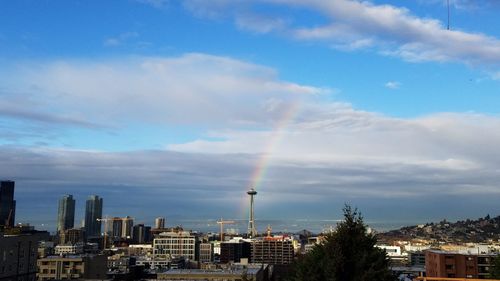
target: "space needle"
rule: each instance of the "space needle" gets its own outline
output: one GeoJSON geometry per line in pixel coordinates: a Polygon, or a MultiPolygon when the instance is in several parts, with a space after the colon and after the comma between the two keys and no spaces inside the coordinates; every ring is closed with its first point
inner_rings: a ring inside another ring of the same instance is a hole
{"type": "Polygon", "coordinates": [[[253,238],[257,235],[257,231],[255,226],[254,213],[254,197],[257,193],[257,192],[254,188],[250,188],[250,190],[246,192],[250,197],[250,209],[249,213],[248,232],[248,236],[249,238],[253,238]]]}

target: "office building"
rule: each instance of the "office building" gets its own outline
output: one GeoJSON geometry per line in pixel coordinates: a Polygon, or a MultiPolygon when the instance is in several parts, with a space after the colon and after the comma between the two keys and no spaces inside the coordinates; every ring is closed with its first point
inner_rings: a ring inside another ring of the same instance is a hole
{"type": "Polygon", "coordinates": [[[38,244],[42,237],[37,234],[6,235],[0,234],[0,280],[32,281],[36,280],[36,275],[37,269],[36,265],[38,250],[38,244]]]}
{"type": "Polygon", "coordinates": [[[121,238],[124,238],[128,239],[132,238],[133,220],[131,217],[127,216],[126,217],[122,219],[122,227],[121,238]]]}
{"type": "Polygon", "coordinates": [[[251,254],[251,243],[248,241],[240,237],[236,237],[230,240],[220,243],[220,263],[240,263],[242,259],[250,260],[251,254]]]}
{"type": "Polygon", "coordinates": [[[164,232],[159,234],[153,241],[153,257],[156,259],[166,259],[178,257],[183,257],[189,260],[195,261],[196,248],[195,248],[197,239],[194,234],[187,231],[180,231],[176,232],[164,232]]]}
{"type": "Polygon", "coordinates": [[[212,262],[213,258],[213,244],[208,242],[204,243],[200,243],[199,246],[199,250],[198,261],[202,263],[208,263],[212,262]]]}
{"type": "Polygon", "coordinates": [[[74,200],[72,195],[64,195],[59,201],[57,227],[58,232],[64,231],[64,230],[73,228],[74,226],[75,204],[75,200],[74,200]]]}
{"type": "Polygon", "coordinates": [[[280,265],[285,264],[289,264],[293,262],[294,254],[294,250],[293,243],[292,239],[286,237],[278,236],[273,237],[265,237],[262,239],[252,241],[251,259],[252,263],[280,265]]]}
{"type": "Polygon", "coordinates": [[[14,193],[15,181],[1,181],[0,184],[0,226],[6,226],[13,227],[15,223],[15,218],[16,202],[14,199],[14,193]]]}
{"type": "Polygon", "coordinates": [[[75,244],[81,242],[85,242],[84,236],[84,230],[82,229],[77,229],[71,228],[73,229],[67,229],[59,233],[59,243],[62,244],[75,244]]]}
{"type": "Polygon", "coordinates": [[[112,221],[112,228],[111,237],[116,238],[121,238],[122,236],[123,225],[123,221],[122,218],[116,217],[114,217],[112,221]]]}
{"type": "Polygon", "coordinates": [[[132,237],[133,243],[137,244],[141,244],[145,243],[146,239],[146,227],[143,225],[145,224],[140,224],[133,226],[132,235],[132,237]]]}
{"type": "Polygon", "coordinates": [[[95,279],[100,280],[107,279],[106,272],[107,274],[107,257],[103,255],[79,255],[77,256],[68,256],[64,257],[58,256],[51,256],[39,259],[37,262],[39,270],[37,274],[38,280],[57,280],[80,279],[95,279]]]}
{"type": "Polygon", "coordinates": [[[102,219],[103,199],[96,195],[92,195],[86,200],[85,219],[85,232],[87,237],[99,237],[101,234],[101,221],[98,221],[98,219],[102,219]]]}
{"type": "Polygon", "coordinates": [[[484,279],[488,278],[489,272],[492,266],[492,262],[496,255],[488,254],[482,254],[478,255],[434,250],[428,250],[426,253],[425,260],[426,276],[429,277],[456,278],[467,278],[484,279]]]}
{"type": "Polygon", "coordinates": [[[165,218],[163,217],[157,217],[155,220],[155,228],[158,229],[164,229],[165,227],[165,218]]]}

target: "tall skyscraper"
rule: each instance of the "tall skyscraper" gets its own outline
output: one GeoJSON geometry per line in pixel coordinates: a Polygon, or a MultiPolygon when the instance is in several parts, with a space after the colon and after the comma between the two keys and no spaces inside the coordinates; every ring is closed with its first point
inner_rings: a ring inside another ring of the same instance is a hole
{"type": "Polygon", "coordinates": [[[85,219],[85,230],[87,237],[99,237],[101,233],[101,221],[96,220],[102,218],[103,199],[96,195],[90,195],[86,202],[85,219]]]}
{"type": "Polygon", "coordinates": [[[63,231],[67,229],[70,229],[74,227],[75,204],[75,200],[74,200],[72,195],[64,195],[59,201],[58,213],[57,228],[58,231],[63,231]]]}
{"type": "Polygon", "coordinates": [[[165,227],[165,218],[163,217],[157,217],[155,220],[155,228],[158,229],[164,229],[165,227]]]}
{"type": "Polygon", "coordinates": [[[14,191],[15,181],[1,181],[0,184],[0,226],[14,226],[15,220],[15,216],[16,202],[14,199],[14,191]]]}
{"type": "Polygon", "coordinates": [[[122,230],[121,237],[124,238],[132,238],[133,220],[131,217],[127,216],[126,217],[122,219],[122,230]]]}

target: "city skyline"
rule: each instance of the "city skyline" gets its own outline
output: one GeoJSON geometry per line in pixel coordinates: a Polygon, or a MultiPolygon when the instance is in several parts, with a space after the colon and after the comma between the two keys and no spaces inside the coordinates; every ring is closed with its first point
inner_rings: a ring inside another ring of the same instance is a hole
{"type": "Polygon", "coordinates": [[[160,216],[183,219],[212,218],[248,219],[248,199],[245,193],[251,187],[259,193],[255,203],[256,223],[261,219],[340,219],[340,209],[346,202],[359,207],[368,220],[422,222],[500,214],[499,155],[497,151],[500,101],[500,34],[495,1],[450,0],[450,29],[448,29],[446,1],[435,0],[407,2],[374,0],[290,1],[148,0],[98,2],[100,1],[5,1],[0,8],[0,178],[16,180],[17,221],[41,225],[54,224],[59,197],[71,193],[77,202],[75,226],[84,218],[86,196],[97,194],[106,201],[102,216],[134,216],[136,224],[160,216]]]}

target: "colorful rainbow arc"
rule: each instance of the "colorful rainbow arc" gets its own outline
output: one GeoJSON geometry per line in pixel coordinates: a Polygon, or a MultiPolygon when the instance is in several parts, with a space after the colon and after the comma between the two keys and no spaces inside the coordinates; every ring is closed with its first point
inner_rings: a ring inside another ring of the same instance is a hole
{"type": "MultiPolygon", "coordinates": [[[[271,138],[269,140],[264,150],[260,156],[250,178],[249,185],[245,187],[246,191],[252,188],[258,190],[268,170],[269,164],[274,152],[284,136],[286,127],[289,125],[298,112],[299,106],[298,102],[294,102],[289,104],[287,108],[283,113],[281,117],[274,127],[271,138]]],[[[243,214],[248,214],[248,196],[241,196],[245,199],[244,204],[240,205],[244,207],[243,214]]]]}

